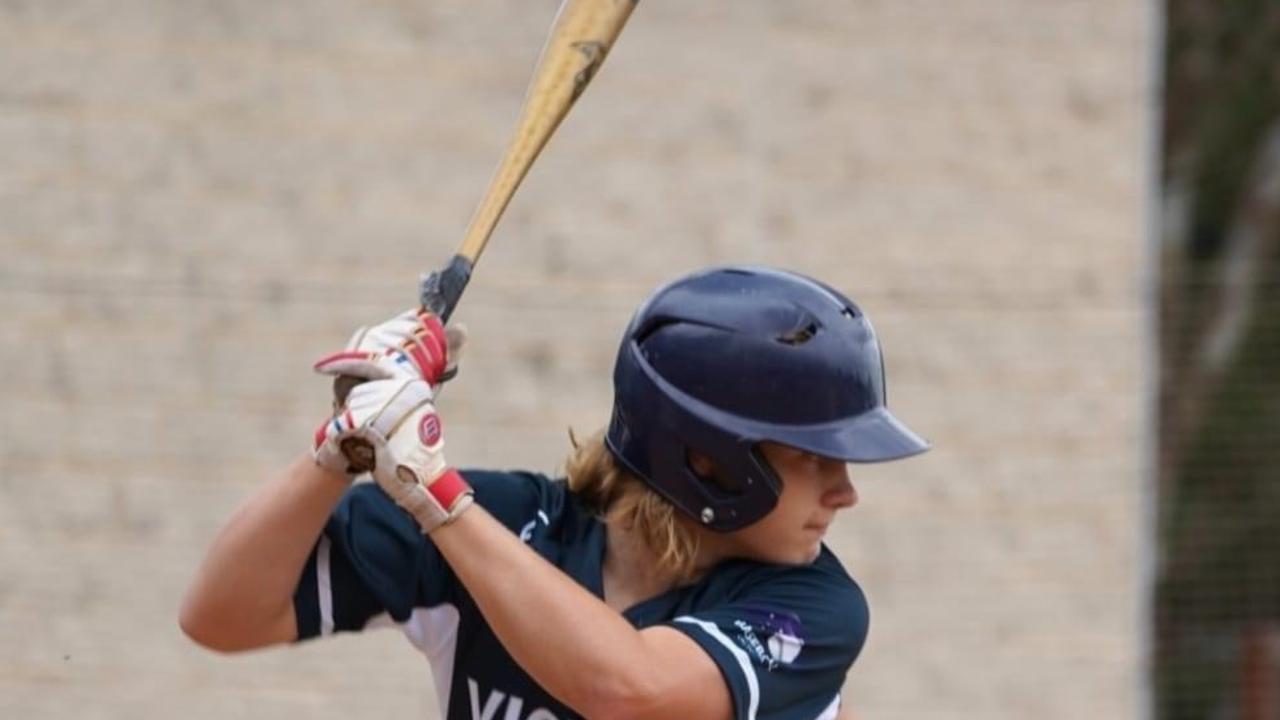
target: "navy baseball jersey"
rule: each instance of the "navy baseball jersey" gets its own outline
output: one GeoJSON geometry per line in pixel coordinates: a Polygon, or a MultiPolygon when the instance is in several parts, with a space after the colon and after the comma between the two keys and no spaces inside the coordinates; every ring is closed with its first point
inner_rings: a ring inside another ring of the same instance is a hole
{"type": "MultiPolygon", "coordinates": [[[[579,716],[542,690],[509,656],[450,567],[413,521],[372,484],[359,484],[349,491],[332,515],[309,560],[293,597],[300,639],[382,626],[399,628],[428,660],[446,720],[568,720],[579,716]]],[[[697,583],[668,591],[629,608],[624,615],[637,629],[664,624],[688,635],[714,659],[730,689],[738,720],[828,720],[837,714],[842,681],[862,647],[869,626],[866,597],[825,546],[815,563],[794,568],[739,560],[720,564],[697,583]]],[[[477,501],[539,554],[600,598],[607,528],[562,483],[536,474],[465,471],[477,501]]]]}

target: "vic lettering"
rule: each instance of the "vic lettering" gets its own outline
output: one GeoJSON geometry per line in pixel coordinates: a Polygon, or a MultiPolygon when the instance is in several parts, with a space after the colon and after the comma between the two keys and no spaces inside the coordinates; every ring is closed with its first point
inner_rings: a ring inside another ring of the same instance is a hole
{"type": "Polygon", "coordinates": [[[524,699],[518,696],[508,694],[496,689],[490,690],[485,697],[483,706],[480,701],[480,687],[474,679],[468,677],[467,681],[468,685],[471,715],[471,720],[507,720],[560,720],[552,712],[540,707],[531,711],[527,715],[523,714],[524,699]],[[499,717],[499,712],[503,707],[505,701],[505,711],[499,717]]]}

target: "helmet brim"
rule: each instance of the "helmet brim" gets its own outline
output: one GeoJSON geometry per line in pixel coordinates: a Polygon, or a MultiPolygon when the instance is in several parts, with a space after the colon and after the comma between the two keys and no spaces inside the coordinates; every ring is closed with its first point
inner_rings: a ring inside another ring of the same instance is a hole
{"type": "Polygon", "coordinates": [[[868,411],[854,418],[835,423],[805,426],[793,426],[771,432],[767,439],[825,457],[856,463],[872,463],[892,461],[924,453],[931,445],[900,421],[884,406],[868,411]]]}

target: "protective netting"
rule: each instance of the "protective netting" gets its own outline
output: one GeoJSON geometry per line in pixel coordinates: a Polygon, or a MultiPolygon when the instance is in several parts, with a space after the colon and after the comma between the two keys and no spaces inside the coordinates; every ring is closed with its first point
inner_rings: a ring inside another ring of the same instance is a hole
{"type": "Polygon", "coordinates": [[[1159,552],[1154,633],[1155,715],[1163,720],[1226,718],[1273,720],[1280,717],[1280,71],[1280,13],[1274,1],[1248,0],[1226,3],[1168,0],[1160,305],[1159,552]]]}

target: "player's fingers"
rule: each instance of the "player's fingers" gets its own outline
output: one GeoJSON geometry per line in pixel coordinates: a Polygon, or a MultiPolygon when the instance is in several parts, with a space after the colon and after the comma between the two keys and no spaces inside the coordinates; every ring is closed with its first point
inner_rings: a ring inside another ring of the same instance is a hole
{"type": "Polygon", "coordinates": [[[445,331],[448,356],[447,371],[451,371],[457,368],[463,353],[468,337],[468,331],[465,325],[460,322],[447,326],[445,331]]]}
{"type": "Polygon", "coordinates": [[[367,351],[343,351],[325,356],[316,362],[313,367],[314,371],[321,374],[334,376],[348,375],[371,380],[384,379],[392,377],[392,373],[377,362],[379,354],[367,351]]]}

